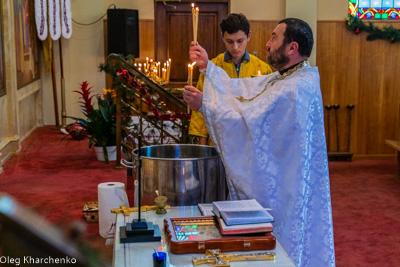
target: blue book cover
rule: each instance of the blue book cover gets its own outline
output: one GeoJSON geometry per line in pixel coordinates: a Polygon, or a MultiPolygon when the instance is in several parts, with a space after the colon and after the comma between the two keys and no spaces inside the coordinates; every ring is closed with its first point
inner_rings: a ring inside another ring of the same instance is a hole
{"type": "Polygon", "coordinates": [[[228,226],[231,225],[247,224],[260,223],[264,223],[273,222],[273,218],[272,216],[268,211],[264,210],[260,210],[256,211],[220,211],[220,214],[223,219],[228,226]]]}

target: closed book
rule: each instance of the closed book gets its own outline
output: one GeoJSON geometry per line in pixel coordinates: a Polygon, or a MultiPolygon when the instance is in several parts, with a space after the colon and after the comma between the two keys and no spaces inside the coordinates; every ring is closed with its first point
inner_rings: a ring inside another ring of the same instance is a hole
{"type": "Polygon", "coordinates": [[[228,226],[222,218],[217,218],[221,232],[222,235],[236,235],[245,234],[262,233],[271,232],[273,231],[273,227],[271,223],[260,223],[252,224],[234,225],[228,226]]]}
{"type": "Polygon", "coordinates": [[[248,224],[273,222],[273,218],[271,214],[267,211],[254,199],[248,200],[221,201],[213,202],[213,211],[217,217],[223,218],[227,225],[248,224]]]}
{"type": "Polygon", "coordinates": [[[211,203],[199,203],[198,206],[199,210],[200,210],[202,215],[205,216],[214,216],[213,209],[213,204],[211,203]]]}

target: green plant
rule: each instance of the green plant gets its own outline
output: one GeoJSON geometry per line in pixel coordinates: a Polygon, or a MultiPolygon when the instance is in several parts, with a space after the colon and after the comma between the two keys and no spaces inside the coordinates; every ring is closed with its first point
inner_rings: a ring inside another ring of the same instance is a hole
{"type": "Polygon", "coordinates": [[[108,155],[106,146],[116,146],[116,111],[115,94],[114,90],[104,89],[104,93],[101,95],[91,95],[92,92],[88,82],[84,81],[80,86],[80,91],[76,90],[72,91],[81,95],[80,105],[85,118],[80,118],[69,116],[66,117],[78,122],[81,127],[77,130],[72,130],[69,134],[74,134],[80,138],[89,138],[89,148],[93,146],[102,147],[106,164],[108,161],[108,155]],[[97,100],[97,110],[92,103],[92,102],[94,96],[97,100]]]}

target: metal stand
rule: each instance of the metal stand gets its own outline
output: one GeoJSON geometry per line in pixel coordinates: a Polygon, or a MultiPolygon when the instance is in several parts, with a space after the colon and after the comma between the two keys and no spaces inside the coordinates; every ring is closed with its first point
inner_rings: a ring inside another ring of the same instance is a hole
{"type": "MultiPolygon", "coordinates": [[[[338,129],[339,125],[338,118],[338,114],[337,112],[340,107],[340,105],[332,105],[334,106],[330,106],[334,109],[335,113],[336,135],[337,149],[336,151],[330,151],[330,149],[328,149],[328,160],[331,161],[346,161],[351,162],[353,154],[350,150],[351,119],[351,111],[354,107],[354,105],[349,105],[348,104],[347,109],[349,113],[349,123],[348,138],[347,151],[341,151],[340,147],[339,136],[339,131],[338,129]]],[[[329,128],[328,126],[328,130],[329,132],[329,128]]]]}
{"type": "Polygon", "coordinates": [[[66,116],[65,91],[65,83],[63,67],[63,63],[62,46],[62,38],[60,38],[59,41],[59,47],[60,63],[61,81],[61,105],[62,109],[61,111],[62,119],[62,123],[61,128],[66,128],[66,116]]]}
{"type": "Polygon", "coordinates": [[[138,220],[134,219],[132,223],[128,223],[124,226],[120,227],[120,243],[142,242],[159,241],[161,240],[161,233],[158,225],[155,225],[151,222],[146,222],[146,220],[141,218],[141,208],[140,210],[141,204],[141,137],[139,134],[138,141],[138,166],[137,170],[138,188],[138,220]]]}
{"type": "Polygon", "coordinates": [[[331,149],[330,148],[330,111],[333,107],[330,105],[326,105],[325,108],[327,111],[327,136],[326,140],[327,146],[327,150],[329,153],[331,149]]]}

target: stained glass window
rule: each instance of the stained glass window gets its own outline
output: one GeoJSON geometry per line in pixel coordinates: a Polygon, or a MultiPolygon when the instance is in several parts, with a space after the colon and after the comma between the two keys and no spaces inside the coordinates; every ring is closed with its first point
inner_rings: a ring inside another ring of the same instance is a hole
{"type": "Polygon", "coordinates": [[[360,19],[372,19],[395,20],[400,19],[400,0],[349,0],[349,12],[348,10],[349,15],[353,16],[360,19]]]}

